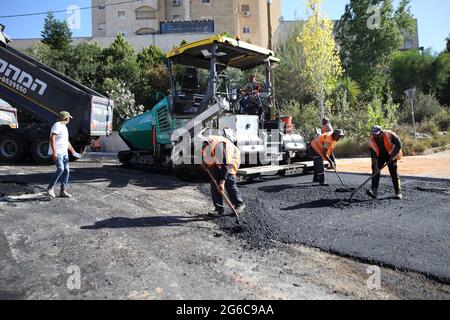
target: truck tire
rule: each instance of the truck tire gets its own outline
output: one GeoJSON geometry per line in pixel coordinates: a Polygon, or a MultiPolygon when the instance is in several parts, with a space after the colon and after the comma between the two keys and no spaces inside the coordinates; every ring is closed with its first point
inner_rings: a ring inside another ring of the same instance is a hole
{"type": "Polygon", "coordinates": [[[6,133],[1,135],[0,136],[0,162],[9,163],[16,163],[23,159],[24,152],[25,148],[23,139],[19,135],[12,133],[6,133]]]}
{"type": "Polygon", "coordinates": [[[41,141],[36,141],[32,143],[30,149],[30,153],[32,158],[37,164],[44,165],[48,165],[52,163],[53,162],[50,155],[48,155],[48,153],[49,141],[45,140],[41,141]]]}

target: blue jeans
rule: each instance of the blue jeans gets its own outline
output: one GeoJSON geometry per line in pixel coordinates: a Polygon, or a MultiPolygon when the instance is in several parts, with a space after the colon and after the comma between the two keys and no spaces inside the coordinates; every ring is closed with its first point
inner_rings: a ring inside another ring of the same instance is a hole
{"type": "Polygon", "coordinates": [[[56,160],[55,162],[57,170],[54,175],[48,188],[51,189],[57,184],[60,179],[61,182],[61,190],[66,190],[66,189],[68,185],[70,172],[69,163],[69,156],[67,155],[58,155],[56,160]]]}

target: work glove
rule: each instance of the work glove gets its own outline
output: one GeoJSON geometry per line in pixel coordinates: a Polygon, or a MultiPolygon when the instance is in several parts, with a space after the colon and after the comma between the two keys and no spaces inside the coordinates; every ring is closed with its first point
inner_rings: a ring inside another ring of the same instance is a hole
{"type": "Polygon", "coordinates": [[[76,152],[75,152],[71,154],[74,155],[72,156],[78,159],[81,159],[82,157],[82,155],[76,152]]]}

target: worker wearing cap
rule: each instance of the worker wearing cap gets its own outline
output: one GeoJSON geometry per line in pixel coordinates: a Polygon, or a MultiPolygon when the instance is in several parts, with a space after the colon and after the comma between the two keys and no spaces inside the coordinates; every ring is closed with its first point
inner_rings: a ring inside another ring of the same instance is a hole
{"type": "Polygon", "coordinates": [[[325,118],[322,119],[322,134],[324,133],[333,132],[333,128],[331,124],[329,119],[325,117],[325,118]]]}
{"type": "Polygon", "coordinates": [[[238,213],[242,213],[245,207],[243,200],[236,183],[236,175],[240,165],[240,150],[229,140],[224,137],[211,135],[203,138],[203,144],[202,153],[203,165],[209,170],[216,181],[219,189],[217,189],[216,184],[211,180],[211,194],[215,209],[213,213],[218,215],[223,214],[225,210],[224,205],[224,200],[221,194],[226,190],[230,200],[238,213]]]}
{"type": "Polygon", "coordinates": [[[55,162],[57,170],[52,179],[48,187],[48,195],[52,198],[56,198],[54,188],[59,180],[61,184],[60,197],[67,198],[71,198],[71,195],[67,191],[70,171],[69,164],[69,156],[68,151],[70,151],[74,157],[81,158],[81,155],[76,152],[69,141],[69,137],[67,125],[73,117],[66,111],[59,112],[58,120],[51,128],[49,148],[48,154],[51,155],[51,159],[55,162]]]}
{"type": "Polygon", "coordinates": [[[341,138],[345,136],[342,130],[338,129],[332,132],[325,133],[314,139],[311,143],[310,154],[314,162],[314,177],[313,182],[318,182],[322,185],[326,185],[325,182],[325,178],[323,161],[325,160],[328,161],[331,168],[336,168],[336,161],[333,152],[334,148],[336,144],[341,138]]]}
{"type": "MultiPolygon", "coordinates": [[[[372,170],[373,174],[385,166],[386,162],[387,163],[394,187],[395,193],[395,198],[400,200],[402,197],[400,181],[398,174],[398,168],[397,161],[401,159],[402,155],[402,144],[398,136],[390,130],[385,130],[378,126],[374,126],[371,130],[371,136],[368,145],[371,154],[372,164],[372,170]]],[[[380,178],[380,174],[377,174],[372,180],[372,188],[366,192],[369,196],[375,199],[378,197],[378,190],[380,178]]]]}

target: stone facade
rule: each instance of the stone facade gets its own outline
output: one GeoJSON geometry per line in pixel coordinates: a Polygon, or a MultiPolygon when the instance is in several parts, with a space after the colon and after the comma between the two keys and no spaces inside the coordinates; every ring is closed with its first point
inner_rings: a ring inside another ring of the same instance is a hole
{"type": "MultiPolygon", "coordinates": [[[[269,27],[267,12],[267,0],[145,0],[124,4],[110,6],[117,0],[92,0],[92,5],[96,7],[92,9],[92,38],[113,37],[122,32],[127,37],[139,34],[160,34],[160,23],[169,21],[214,20],[214,33],[219,34],[225,32],[234,35],[239,35],[241,39],[267,48],[269,27]]],[[[273,0],[271,6],[273,34],[278,28],[281,16],[281,0],[273,0]]]]}

